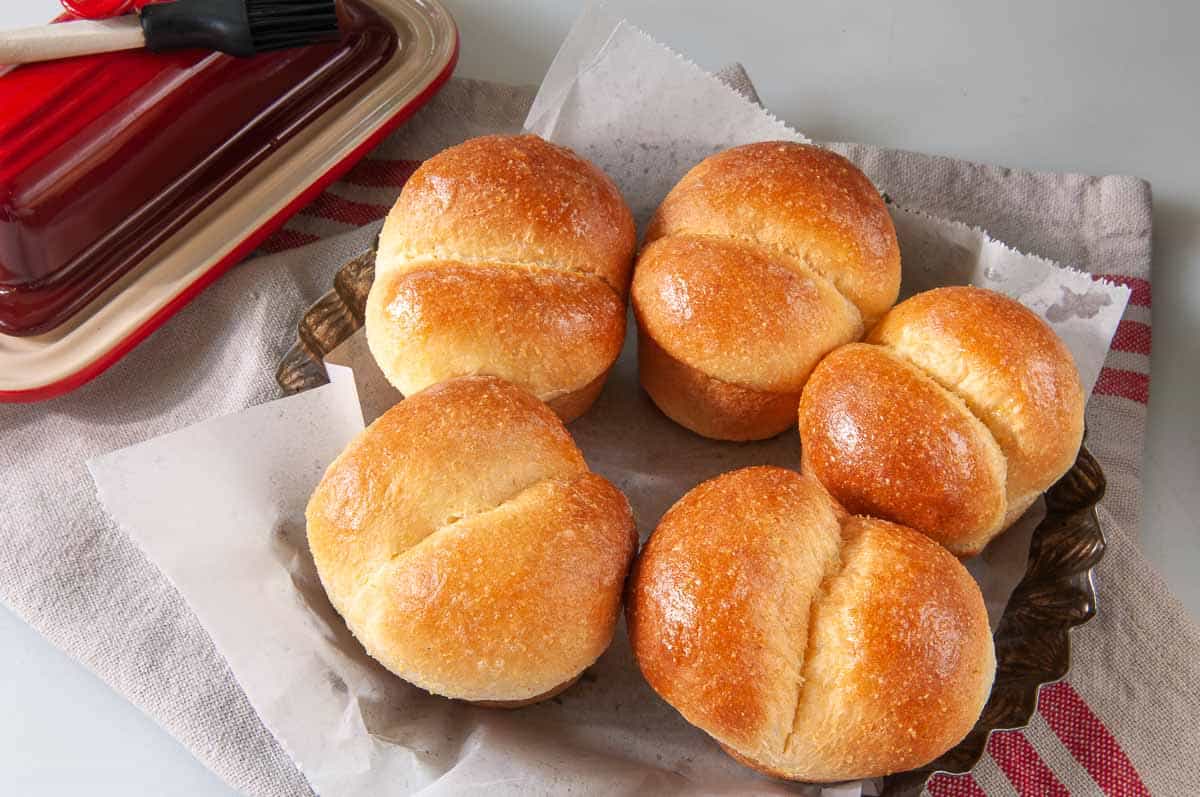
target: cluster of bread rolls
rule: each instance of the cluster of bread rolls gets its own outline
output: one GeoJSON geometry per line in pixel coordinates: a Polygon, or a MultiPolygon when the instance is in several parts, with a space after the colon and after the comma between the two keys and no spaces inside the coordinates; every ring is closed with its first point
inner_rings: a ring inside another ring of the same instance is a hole
{"type": "Polygon", "coordinates": [[[742,440],[773,436],[799,421],[803,470],[819,479],[848,510],[914,526],[959,555],[975,555],[1072,466],[1082,439],[1084,398],[1072,355],[1044,321],[1016,301],[984,289],[961,287],[927,291],[892,308],[900,285],[899,249],[890,216],[872,183],[846,159],[818,147],[770,141],[734,148],[705,159],[682,178],[656,211],[634,270],[632,300],[638,324],[640,380],[663,413],[695,432],[715,439],[742,440]]]}
{"type": "Polygon", "coordinates": [[[524,705],[564,690],[605,650],[613,635],[623,593],[633,651],[646,679],[662,697],[742,763],[781,778],[831,782],[885,774],[926,764],[964,738],[989,696],[996,663],[982,595],[956,556],[978,552],[1071,465],[1081,438],[1083,396],[1069,352],[1041,320],[1012,300],[971,287],[931,291],[898,304],[900,253],[890,215],[872,183],[847,160],[817,147],[781,142],[747,145],[714,155],[692,169],[658,207],[634,266],[635,232],[629,211],[609,178],[573,153],[532,136],[491,136],[466,142],[429,160],[413,175],[384,226],[366,318],[369,345],[385,376],[409,398],[372,423],[329,468],[307,507],[313,557],[329,597],[368,652],[396,674],[436,694],[493,705],[524,705]],[[700,435],[744,441],[776,435],[799,421],[803,473],[764,467],[731,472],[696,487],[666,513],[632,567],[637,541],[629,505],[615,487],[590,471],[563,424],[588,410],[620,352],[629,294],[638,324],[640,382],[664,414],[700,435]]]}

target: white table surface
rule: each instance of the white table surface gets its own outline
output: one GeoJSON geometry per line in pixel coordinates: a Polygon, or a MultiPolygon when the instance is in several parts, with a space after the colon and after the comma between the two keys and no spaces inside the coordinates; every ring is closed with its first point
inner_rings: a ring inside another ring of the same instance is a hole
{"type": "MultiPolygon", "coordinates": [[[[1154,190],[1154,339],[1142,548],[1194,614],[1200,617],[1200,535],[1200,268],[1200,162],[1195,141],[1200,128],[1200,50],[1194,43],[1200,24],[1200,5],[1187,0],[1142,4],[1109,0],[993,3],[921,2],[899,6],[865,0],[774,0],[756,3],[756,17],[730,12],[731,3],[678,0],[648,4],[638,20],[651,31],[711,70],[733,59],[744,62],[768,108],[817,139],[861,141],[1031,169],[1134,174],[1151,180],[1154,190]]],[[[58,652],[5,609],[0,611],[0,793],[30,795],[228,794],[232,792],[140,711],[123,701],[82,666],[58,652]]],[[[459,76],[537,84],[582,3],[550,0],[446,0],[463,31],[459,76]]],[[[2,0],[0,29],[41,23],[57,9],[56,0],[2,0]]]]}

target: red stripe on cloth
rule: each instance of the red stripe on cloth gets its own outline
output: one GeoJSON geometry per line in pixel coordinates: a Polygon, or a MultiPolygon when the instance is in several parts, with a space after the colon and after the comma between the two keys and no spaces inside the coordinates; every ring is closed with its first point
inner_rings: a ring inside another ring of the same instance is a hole
{"type": "Polygon", "coordinates": [[[1074,688],[1066,682],[1058,682],[1042,689],[1039,696],[1038,709],[1056,735],[1109,797],[1149,797],[1149,792],[1138,773],[1117,741],[1074,688]]]}
{"type": "Polygon", "coordinates": [[[1096,275],[1095,279],[1101,279],[1118,284],[1128,286],[1131,290],[1130,304],[1151,307],[1151,283],[1145,279],[1129,276],[1113,274],[1104,274],[1096,275]]]}
{"type": "Polygon", "coordinates": [[[385,217],[390,209],[385,206],[354,202],[327,191],[321,194],[312,202],[300,211],[301,215],[313,216],[336,221],[356,226],[360,226],[385,217]]]}
{"type": "Polygon", "coordinates": [[[368,158],[359,161],[341,180],[356,185],[368,187],[402,187],[422,161],[406,160],[392,160],[368,158]]]}
{"type": "Polygon", "coordinates": [[[1112,341],[1111,347],[1115,350],[1145,355],[1150,355],[1152,334],[1150,325],[1135,321],[1127,320],[1121,320],[1112,341]]]}
{"type": "Polygon", "coordinates": [[[1105,367],[1101,370],[1094,389],[1095,394],[1121,397],[1144,404],[1148,403],[1149,385],[1149,375],[1132,371],[1105,367]]]}
{"type": "Polygon", "coordinates": [[[954,775],[938,774],[929,779],[926,787],[932,797],[987,797],[986,793],[968,772],[962,775],[954,775]]]}
{"type": "Polygon", "coordinates": [[[990,736],[987,746],[987,751],[1022,797],[1033,795],[1040,797],[1070,797],[1070,793],[1049,768],[1029,741],[1020,731],[996,732],[990,736]]]}
{"type": "Polygon", "coordinates": [[[275,253],[303,246],[321,240],[318,236],[298,231],[281,228],[261,243],[259,249],[264,252],[275,253]]]}

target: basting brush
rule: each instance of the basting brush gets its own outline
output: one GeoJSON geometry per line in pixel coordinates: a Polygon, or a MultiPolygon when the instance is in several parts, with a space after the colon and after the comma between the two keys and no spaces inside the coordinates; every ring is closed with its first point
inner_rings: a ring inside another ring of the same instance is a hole
{"type": "Polygon", "coordinates": [[[269,51],[338,39],[338,16],[335,0],[176,0],[172,2],[147,5],[138,13],[109,19],[70,21],[0,33],[0,64],[18,64],[121,50],[144,48],[154,51],[201,48],[245,57],[269,51]]]}

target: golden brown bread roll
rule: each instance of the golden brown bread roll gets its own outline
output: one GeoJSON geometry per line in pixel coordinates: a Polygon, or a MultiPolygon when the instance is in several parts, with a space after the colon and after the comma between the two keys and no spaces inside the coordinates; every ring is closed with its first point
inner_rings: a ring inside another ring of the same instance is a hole
{"type": "Polygon", "coordinates": [[[613,183],[597,168],[567,150],[530,135],[480,137],[448,149],[423,163],[407,182],[381,230],[374,281],[367,303],[366,328],[370,350],[390,382],[406,396],[448,378],[474,374],[498,375],[534,393],[568,421],[585,412],[598,395],[625,338],[625,302],[636,235],[631,214],[613,183]]]}
{"type": "Polygon", "coordinates": [[[634,653],[650,685],[688,720],[716,739],[733,757],[767,774],[795,780],[826,782],[877,776],[925,765],[961,740],[975,723],[989,695],[996,665],[985,607],[977,585],[955,557],[918,532],[881,520],[847,515],[813,479],[776,467],[753,467],[727,473],[695,487],[668,511],[639,555],[630,582],[626,616],[634,653]]]}
{"type": "Polygon", "coordinates": [[[960,556],[976,554],[998,533],[1009,526],[1074,463],[1082,438],[1085,396],[1070,351],[1041,318],[1014,300],[985,289],[950,286],[922,293],[896,306],[872,330],[865,343],[845,346],[828,355],[812,373],[804,390],[799,412],[803,470],[819,479],[849,511],[885,518],[921,530],[960,556]]]}
{"type": "Polygon", "coordinates": [[[609,482],[591,472],[561,421],[538,399],[509,383],[493,377],[465,377],[438,384],[399,403],[363,431],[330,466],[307,506],[308,540],[320,577],[331,602],[370,655],[405,680],[436,694],[473,701],[515,705],[550,696],[571,683],[610,644],[619,610],[623,582],[638,541],[629,504],[609,482]]]}
{"type": "Polygon", "coordinates": [[[784,142],[768,142],[737,147],[711,156],[690,170],[664,199],[651,222],[634,274],[632,296],[639,334],[639,367],[642,384],[662,411],[681,425],[710,438],[742,440],[768,438],[791,426],[803,384],[819,358],[837,346],[860,338],[864,331],[895,302],[900,284],[900,257],[894,227],[882,199],[867,177],[845,158],[818,147],[784,142]]]}

